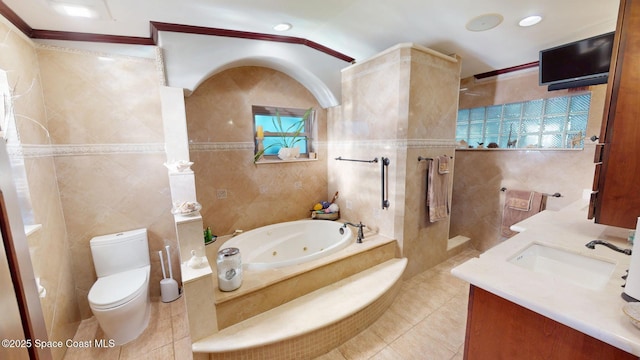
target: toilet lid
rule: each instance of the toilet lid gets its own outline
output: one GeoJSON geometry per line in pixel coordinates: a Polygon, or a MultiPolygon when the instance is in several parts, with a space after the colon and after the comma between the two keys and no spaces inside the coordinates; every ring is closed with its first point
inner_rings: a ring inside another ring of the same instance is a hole
{"type": "Polygon", "coordinates": [[[103,277],[98,278],[91,288],[88,295],[88,300],[91,306],[95,308],[110,308],[118,306],[125,303],[134,298],[143,290],[147,283],[147,268],[143,267],[103,277]]]}

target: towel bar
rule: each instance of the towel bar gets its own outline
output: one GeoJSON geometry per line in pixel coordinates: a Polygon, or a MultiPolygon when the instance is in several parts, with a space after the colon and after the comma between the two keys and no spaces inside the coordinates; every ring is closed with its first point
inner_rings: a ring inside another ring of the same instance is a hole
{"type": "Polygon", "coordinates": [[[361,162],[372,163],[376,163],[378,162],[378,158],[377,157],[372,160],[367,160],[349,159],[345,159],[340,156],[336,158],[335,159],[335,160],[342,161],[346,161],[361,162]]]}
{"type": "MultiPolygon", "coordinates": [[[[561,193],[557,192],[553,194],[547,193],[543,193],[543,195],[550,197],[555,197],[557,198],[562,197],[561,193]]],[[[508,189],[505,187],[503,187],[499,190],[502,192],[506,191],[508,189]]]]}
{"type": "MultiPolygon", "coordinates": [[[[418,156],[418,161],[431,161],[435,159],[428,157],[418,156]]],[[[449,158],[453,159],[453,158],[451,155],[449,158]]]]}

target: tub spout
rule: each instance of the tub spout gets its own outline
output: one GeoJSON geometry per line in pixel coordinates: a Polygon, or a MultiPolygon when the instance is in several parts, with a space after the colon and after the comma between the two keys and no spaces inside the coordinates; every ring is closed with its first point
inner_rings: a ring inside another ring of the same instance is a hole
{"type": "Polygon", "coordinates": [[[359,222],[359,224],[354,224],[349,222],[345,222],[342,228],[346,228],[349,225],[358,228],[357,241],[357,243],[362,243],[362,241],[365,237],[364,238],[363,228],[367,225],[362,224],[362,222],[359,222]]]}

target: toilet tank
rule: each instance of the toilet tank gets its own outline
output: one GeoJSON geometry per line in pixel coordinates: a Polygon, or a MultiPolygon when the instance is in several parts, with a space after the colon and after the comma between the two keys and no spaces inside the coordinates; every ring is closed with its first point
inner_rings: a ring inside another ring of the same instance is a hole
{"type": "Polygon", "coordinates": [[[90,240],[91,251],[97,276],[102,277],[128,270],[142,267],[150,265],[149,251],[148,246],[147,230],[143,228],[119,233],[99,236],[95,237],[90,240]]]}

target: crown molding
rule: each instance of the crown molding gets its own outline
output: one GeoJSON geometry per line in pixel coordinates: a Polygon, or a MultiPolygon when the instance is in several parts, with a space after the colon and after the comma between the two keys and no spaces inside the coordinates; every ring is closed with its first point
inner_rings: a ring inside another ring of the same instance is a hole
{"type": "Polygon", "coordinates": [[[306,46],[349,63],[353,63],[355,59],[339,52],[309,40],[302,38],[233,30],[169,23],[150,21],[150,37],[137,37],[62,31],[34,29],[30,26],[2,1],[0,1],[0,14],[31,39],[56,40],[81,41],[138,45],[158,45],[158,33],[162,31],[205,35],[277,42],[281,42],[306,46]]]}

